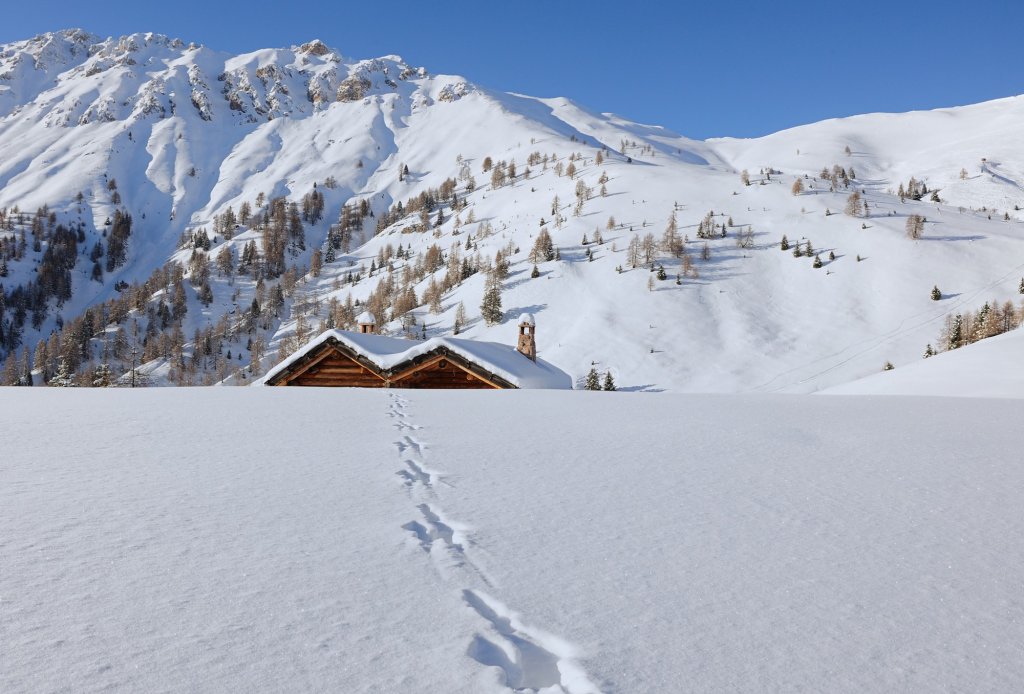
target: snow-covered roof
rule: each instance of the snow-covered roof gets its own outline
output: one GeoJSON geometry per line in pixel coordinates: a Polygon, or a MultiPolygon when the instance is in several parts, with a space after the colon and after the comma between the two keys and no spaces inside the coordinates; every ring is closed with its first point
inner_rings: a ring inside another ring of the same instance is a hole
{"type": "Polygon", "coordinates": [[[507,344],[449,337],[436,337],[421,342],[372,334],[328,329],[269,371],[258,383],[263,385],[323,344],[332,340],[345,346],[374,364],[383,372],[393,372],[418,357],[444,348],[519,388],[572,389],[571,377],[560,369],[539,358],[536,363],[507,344]]]}
{"type": "Polygon", "coordinates": [[[355,320],[356,324],[374,325],[376,324],[376,320],[374,316],[368,311],[364,311],[357,316],[355,320]]]}
{"type": "Polygon", "coordinates": [[[530,313],[524,313],[520,315],[518,322],[519,325],[527,325],[532,327],[535,326],[535,320],[534,316],[530,313]]]}

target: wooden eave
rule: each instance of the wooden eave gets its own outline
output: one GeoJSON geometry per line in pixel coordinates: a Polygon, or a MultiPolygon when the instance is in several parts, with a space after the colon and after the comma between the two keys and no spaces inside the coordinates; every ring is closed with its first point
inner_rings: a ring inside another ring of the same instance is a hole
{"type": "Polygon", "coordinates": [[[355,352],[345,345],[334,338],[330,338],[326,341],[291,364],[285,369],[267,381],[266,386],[286,386],[293,380],[315,367],[328,357],[337,354],[352,360],[375,376],[379,378],[387,384],[387,377],[377,365],[365,357],[355,352]]]}
{"type": "Polygon", "coordinates": [[[446,347],[442,346],[428,352],[401,363],[387,373],[389,383],[400,380],[437,363],[442,360],[446,360],[454,366],[478,378],[494,388],[499,389],[518,389],[516,385],[501,377],[486,370],[478,364],[467,359],[460,354],[453,352],[446,347]]]}
{"type": "Polygon", "coordinates": [[[452,365],[472,375],[496,389],[518,389],[516,385],[444,346],[435,349],[402,362],[386,372],[368,358],[356,352],[343,343],[332,337],[298,359],[266,382],[267,386],[285,386],[303,374],[313,369],[324,360],[333,354],[337,353],[355,362],[383,381],[386,387],[391,387],[392,383],[429,367],[444,359],[448,360],[452,365]]]}

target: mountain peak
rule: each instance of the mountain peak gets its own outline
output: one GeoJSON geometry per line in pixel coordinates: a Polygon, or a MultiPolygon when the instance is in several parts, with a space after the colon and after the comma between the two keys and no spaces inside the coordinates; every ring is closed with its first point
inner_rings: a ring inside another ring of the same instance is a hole
{"type": "Polygon", "coordinates": [[[312,39],[314,40],[302,44],[298,47],[297,52],[319,56],[323,56],[333,52],[337,53],[337,51],[332,51],[324,42],[319,39],[312,39]]]}

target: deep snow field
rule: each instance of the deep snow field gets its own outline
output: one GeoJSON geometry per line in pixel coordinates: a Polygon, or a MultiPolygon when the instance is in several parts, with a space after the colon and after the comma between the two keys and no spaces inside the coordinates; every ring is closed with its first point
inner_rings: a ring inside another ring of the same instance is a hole
{"type": "Polygon", "coordinates": [[[4,389],[0,402],[6,437],[0,458],[0,692],[144,692],[305,691],[368,692],[766,692],[1010,692],[1024,687],[1024,537],[1021,400],[863,396],[709,395],[561,392],[452,392],[218,388],[91,391],[4,389]]]}

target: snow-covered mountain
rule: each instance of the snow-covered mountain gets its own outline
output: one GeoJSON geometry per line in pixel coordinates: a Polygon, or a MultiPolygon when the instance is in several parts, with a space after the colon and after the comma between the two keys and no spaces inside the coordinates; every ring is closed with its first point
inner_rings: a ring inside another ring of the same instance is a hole
{"type": "Polygon", "coordinates": [[[705,391],[812,391],[917,360],[951,313],[1016,298],[1023,271],[1024,97],[929,112],[869,115],[802,126],[759,139],[698,141],[559,99],[501,93],[389,57],[353,60],[319,42],[234,55],[148,33],[106,40],[71,29],[0,47],[0,248],[4,341],[20,355],[64,325],[60,347],[52,337],[43,367],[49,377],[62,354],[83,372],[105,362],[117,373],[131,365],[126,342],[137,341],[152,382],[246,382],[323,323],[345,325],[345,299],[367,303],[391,320],[386,329],[413,336],[451,334],[462,303],[461,334],[510,343],[519,313],[536,313],[540,353],[581,380],[592,367],[612,372],[621,388],[705,391]],[[488,267],[502,250],[510,264],[500,280],[503,319],[490,326],[480,317],[488,267]],[[552,237],[558,259],[530,261],[531,249],[543,229],[552,237]],[[784,234],[791,244],[814,244],[810,258],[779,251],[784,234]],[[910,215],[924,217],[921,239],[906,236],[910,215]],[[672,217],[685,243],[661,242],[672,217]],[[152,275],[172,259],[181,263],[186,279],[177,283],[175,269],[152,275]],[[843,213],[853,192],[863,196],[856,217],[843,213]],[[633,237],[642,258],[629,257],[633,237]],[[935,284],[944,298],[929,298],[935,284]]]}

